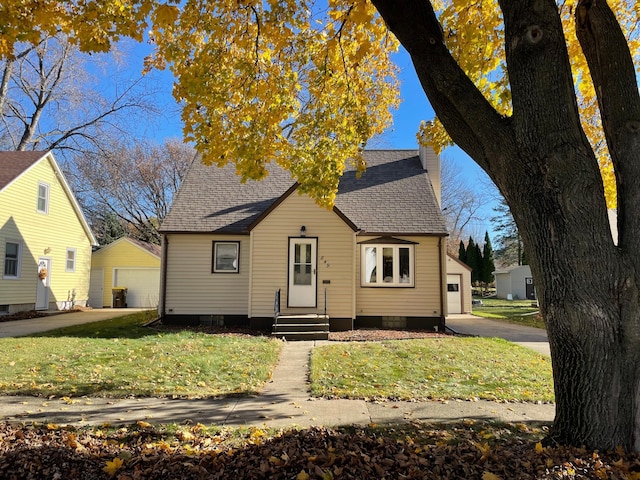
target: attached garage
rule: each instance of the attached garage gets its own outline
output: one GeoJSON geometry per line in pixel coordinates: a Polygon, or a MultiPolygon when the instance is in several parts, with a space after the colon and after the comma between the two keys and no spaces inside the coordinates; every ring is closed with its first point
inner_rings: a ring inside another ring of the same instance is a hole
{"type": "Polygon", "coordinates": [[[103,247],[93,253],[92,258],[91,290],[90,303],[94,308],[107,307],[113,307],[113,288],[118,287],[127,288],[126,306],[133,308],[157,308],[159,300],[160,284],[160,259],[161,247],[129,238],[123,237],[110,244],[103,247]]]}
{"type": "Polygon", "coordinates": [[[447,310],[448,314],[472,313],[471,269],[468,266],[452,256],[447,255],[447,310]]]}

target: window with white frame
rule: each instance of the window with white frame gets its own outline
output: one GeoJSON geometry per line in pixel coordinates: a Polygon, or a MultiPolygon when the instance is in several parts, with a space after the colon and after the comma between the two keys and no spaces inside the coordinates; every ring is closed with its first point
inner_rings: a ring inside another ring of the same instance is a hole
{"type": "Polygon", "coordinates": [[[48,184],[39,181],[38,187],[37,211],[41,213],[48,213],[49,203],[49,191],[50,189],[48,184]]]}
{"type": "Polygon", "coordinates": [[[212,273],[239,273],[239,250],[240,242],[229,242],[213,241],[213,256],[212,273]]]}
{"type": "Polygon", "coordinates": [[[361,278],[361,286],[367,286],[398,287],[414,287],[414,245],[410,244],[363,244],[361,247],[361,263],[362,267],[361,278]]]}
{"type": "Polygon", "coordinates": [[[20,269],[21,245],[19,242],[15,242],[7,241],[5,245],[4,278],[19,278],[20,269]]]}
{"type": "Polygon", "coordinates": [[[66,272],[75,272],[76,268],[76,249],[72,248],[67,248],[66,253],[66,272]]]}

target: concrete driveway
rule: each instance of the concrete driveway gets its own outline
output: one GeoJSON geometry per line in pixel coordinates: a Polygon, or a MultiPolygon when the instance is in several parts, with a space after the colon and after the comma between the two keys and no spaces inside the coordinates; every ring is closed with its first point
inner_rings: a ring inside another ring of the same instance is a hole
{"type": "Polygon", "coordinates": [[[484,337],[495,337],[502,338],[532,349],[544,355],[550,356],[550,350],[547,335],[545,330],[531,327],[523,326],[506,322],[496,321],[484,318],[466,314],[448,316],[446,320],[446,325],[458,333],[484,337]]]}
{"type": "Polygon", "coordinates": [[[146,310],[139,308],[116,309],[108,308],[103,309],[95,309],[78,312],[54,314],[43,317],[14,321],[0,322],[0,338],[5,337],[15,337],[33,334],[68,326],[95,322],[123,316],[135,312],[146,310]]]}

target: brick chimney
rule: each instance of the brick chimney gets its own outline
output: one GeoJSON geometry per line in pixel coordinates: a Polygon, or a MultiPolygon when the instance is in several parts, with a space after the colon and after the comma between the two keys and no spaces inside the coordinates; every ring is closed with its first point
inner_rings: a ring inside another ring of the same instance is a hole
{"type": "Polygon", "coordinates": [[[427,172],[433,188],[439,206],[441,206],[441,173],[440,160],[439,156],[435,154],[434,150],[430,147],[421,145],[419,147],[419,156],[423,167],[427,172]]]}

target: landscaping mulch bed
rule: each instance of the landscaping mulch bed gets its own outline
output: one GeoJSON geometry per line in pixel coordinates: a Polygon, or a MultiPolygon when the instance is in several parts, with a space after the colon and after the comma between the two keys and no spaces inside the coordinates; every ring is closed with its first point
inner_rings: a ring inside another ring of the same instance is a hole
{"type": "MultiPolygon", "coordinates": [[[[356,329],[347,331],[329,332],[329,341],[371,341],[394,340],[447,337],[451,335],[422,330],[404,330],[382,329],[366,328],[368,329],[356,329]]],[[[188,330],[196,332],[219,335],[236,336],[269,336],[272,332],[241,327],[201,326],[177,326],[156,324],[152,326],[155,330],[171,332],[171,331],[188,330]]]]}

